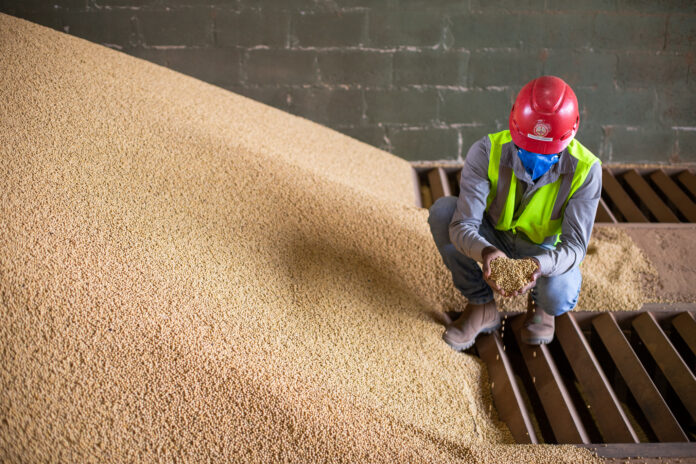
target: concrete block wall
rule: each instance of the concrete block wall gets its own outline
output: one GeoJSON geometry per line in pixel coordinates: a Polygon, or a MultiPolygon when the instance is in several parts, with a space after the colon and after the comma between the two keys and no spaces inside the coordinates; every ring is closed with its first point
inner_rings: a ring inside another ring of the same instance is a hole
{"type": "Polygon", "coordinates": [[[256,0],[0,0],[0,10],[122,51],[171,68],[333,128],[410,160],[462,159],[472,142],[490,132],[506,128],[509,110],[518,90],[529,80],[544,73],[560,76],[573,85],[581,105],[581,128],[577,138],[607,162],[696,162],[696,2],[689,0],[500,0],[256,0]]]}

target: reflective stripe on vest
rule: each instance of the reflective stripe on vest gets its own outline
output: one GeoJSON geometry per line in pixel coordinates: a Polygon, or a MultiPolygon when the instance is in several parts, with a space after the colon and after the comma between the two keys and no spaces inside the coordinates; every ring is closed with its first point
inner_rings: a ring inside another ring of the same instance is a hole
{"type": "Polygon", "coordinates": [[[574,172],[560,175],[559,179],[538,189],[531,197],[519,216],[515,219],[515,199],[518,180],[510,166],[500,166],[503,145],[513,142],[508,129],[494,134],[488,134],[491,142],[488,176],[491,186],[486,205],[486,212],[497,230],[511,230],[516,233],[519,229],[531,240],[536,243],[543,243],[547,237],[560,235],[564,211],[568,201],[586,179],[592,165],[600,160],[575,139],[571,141],[567,149],[574,162],[574,172]]]}

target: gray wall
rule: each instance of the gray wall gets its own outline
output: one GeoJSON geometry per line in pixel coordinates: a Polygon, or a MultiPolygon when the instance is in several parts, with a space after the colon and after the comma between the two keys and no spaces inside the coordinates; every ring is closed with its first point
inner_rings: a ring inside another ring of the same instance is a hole
{"type": "Polygon", "coordinates": [[[495,2],[483,0],[450,1],[442,0],[265,0],[259,1],[171,0],[0,0],[0,11],[28,19],[175,69],[333,128],[410,160],[455,159],[465,156],[470,143],[487,133],[505,128],[511,104],[522,85],[540,74],[560,75],[574,87],[581,105],[581,126],[578,138],[605,161],[654,161],[663,162],[696,161],[696,1],[585,0],[511,0],[495,2]]]}

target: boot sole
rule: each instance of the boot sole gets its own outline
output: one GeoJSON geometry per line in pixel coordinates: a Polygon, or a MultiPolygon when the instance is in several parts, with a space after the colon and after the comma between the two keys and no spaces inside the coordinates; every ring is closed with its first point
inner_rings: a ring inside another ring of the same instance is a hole
{"type": "Polygon", "coordinates": [[[470,342],[466,343],[458,344],[459,343],[449,341],[443,333],[443,340],[453,349],[458,352],[463,351],[469,348],[474,345],[476,338],[481,334],[488,334],[492,333],[496,331],[500,328],[502,324],[498,323],[497,325],[483,329],[476,334],[470,342]]]}

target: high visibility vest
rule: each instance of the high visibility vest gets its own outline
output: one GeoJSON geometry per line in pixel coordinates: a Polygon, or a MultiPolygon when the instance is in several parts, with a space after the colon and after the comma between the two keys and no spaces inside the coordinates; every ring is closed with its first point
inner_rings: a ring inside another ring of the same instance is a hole
{"type": "MultiPolygon", "coordinates": [[[[486,213],[497,230],[517,232],[521,231],[534,243],[541,244],[549,237],[558,236],[561,232],[563,217],[568,201],[585,181],[592,165],[600,160],[576,140],[572,140],[566,149],[577,161],[573,174],[562,174],[556,181],[541,187],[534,193],[528,202],[519,216],[515,218],[515,198],[518,180],[511,167],[499,166],[503,145],[513,142],[508,129],[488,136],[491,143],[488,176],[491,186],[486,205],[486,213]]],[[[561,239],[557,238],[556,243],[561,239]]]]}

